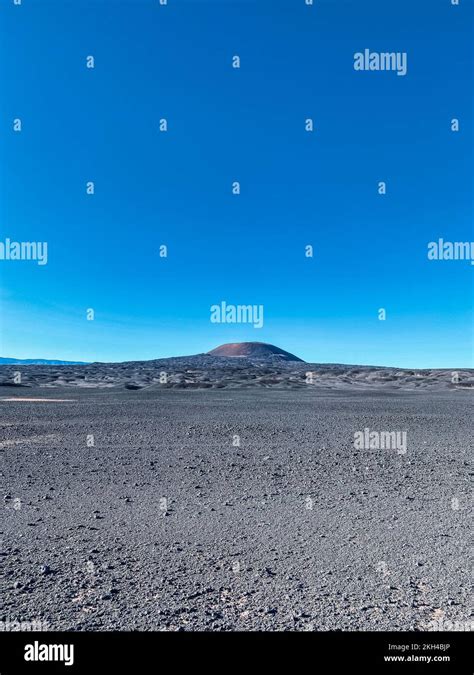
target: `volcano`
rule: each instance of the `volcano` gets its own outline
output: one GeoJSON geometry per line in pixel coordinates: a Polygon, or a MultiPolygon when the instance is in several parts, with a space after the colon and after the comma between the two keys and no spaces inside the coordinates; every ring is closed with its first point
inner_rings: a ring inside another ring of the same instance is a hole
{"type": "Polygon", "coordinates": [[[259,342],[240,342],[238,343],[226,343],[208,352],[211,356],[226,357],[235,357],[255,359],[281,359],[287,361],[295,361],[302,362],[303,360],[292,354],[273,345],[259,342]]]}

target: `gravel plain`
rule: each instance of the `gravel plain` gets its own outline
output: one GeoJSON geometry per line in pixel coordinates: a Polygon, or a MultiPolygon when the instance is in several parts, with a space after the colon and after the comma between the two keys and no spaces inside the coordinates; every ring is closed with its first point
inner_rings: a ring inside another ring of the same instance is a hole
{"type": "Polygon", "coordinates": [[[434,630],[468,629],[471,620],[470,491],[472,449],[472,391],[448,385],[409,390],[379,386],[350,386],[342,373],[337,387],[315,385],[175,388],[150,383],[142,388],[127,388],[133,378],[111,380],[114,386],[50,386],[52,369],[39,386],[33,366],[23,381],[29,386],[11,386],[7,367],[0,391],[0,444],[3,514],[1,530],[2,602],[0,620],[41,621],[50,630],[100,631],[105,630],[434,630]],[[395,449],[357,449],[353,434],[365,430],[406,432],[406,453],[395,449]]]}

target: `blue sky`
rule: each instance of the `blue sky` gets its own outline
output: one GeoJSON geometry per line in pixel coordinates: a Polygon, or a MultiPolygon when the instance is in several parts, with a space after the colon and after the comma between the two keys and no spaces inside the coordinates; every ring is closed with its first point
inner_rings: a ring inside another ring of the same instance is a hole
{"type": "Polygon", "coordinates": [[[468,261],[428,261],[428,241],[473,241],[472,156],[472,1],[452,6],[449,0],[318,0],[309,8],[303,0],[171,1],[164,7],[156,0],[23,0],[22,6],[2,3],[0,28],[3,95],[0,104],[0,241],[48,241],[48,265],[40,266],[34,261],[0,261],[0,356],[112,361],[155,358],[206,351],[224,342],[254,340],[273,343],[309,361],[425,367],[473,367],[473,268],[468,261]],[[221,302],[264,305],[264,327],[210,323],[210,305],[221,302]],[[407,53],[408,73],[354,71],[354,53],[364,50],[407,53]],[[378,195],[378,181],[387,181],[387,195],[378,195]],[[305,119],[314,119],[315,132],[305,132],[305,119]],[[241,69],[231,68],[234,54],[241,56],[241,69]],[[21,118],[22,132],[12,131],[13,119],[21,118]],[[460,132],[451,132],[451,119],[460,119],[460,132]],[[95,182],[95,195],[86,195],[86,182],[95,182]],[[232,195],[233,180],[241,183],[241,195],[232,195]],[[167,118],[168,132],[159,132],[159,119],[167,118]],[[95,69],[85,68],[88,55],[94,55],[95,69]],[[304,257],[307,244],[314,246],[314,258],[304,257]],[[95,309],[95,321],[86,321],[86,309],[95,309]],[[161,244],[168,246],[168,258],[158,256],[161,244]],[[386,309],[386,321],[378,320],[378,309],[386,309]]]}

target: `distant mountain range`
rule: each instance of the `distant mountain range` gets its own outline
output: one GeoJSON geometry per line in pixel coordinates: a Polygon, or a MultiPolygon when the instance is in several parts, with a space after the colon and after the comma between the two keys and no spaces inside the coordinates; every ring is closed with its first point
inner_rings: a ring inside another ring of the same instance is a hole
{"type": "MultiPolygon", "coordinates": [[[[207,355],[216,357],[235,358],[243,358],[276,361],[274,360],[303,362],[303,360],[292,354],[273,345],[259,342],[242,342],[238,343],[226,343],[208,352],[207,355]]],[[[90,362],[70,361],[39,359],[20,359],[0,357],[0,365],[53,365],[57,366],[82,365],[90,365],[90,362]]]]}
{"type": "Polygon", "coordinates": [[[6,358],[0,357],[0,365],[46,365],[88,365],[88,362],[70,361],[55,360],[41,359],[24,359],[6,358]]]}

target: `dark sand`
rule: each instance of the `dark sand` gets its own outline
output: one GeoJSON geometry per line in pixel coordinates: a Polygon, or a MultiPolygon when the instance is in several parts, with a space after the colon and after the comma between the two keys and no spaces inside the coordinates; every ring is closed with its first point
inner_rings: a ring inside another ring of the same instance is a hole
{"type": "MultiPolygon", "coordinates": [[[[428,377],[404,376],[420,383],[413,391],[393,388],[393,383],[369,387],[370,373],[364,373],[360,385],[347,386],[348,374],[328,373],[322,386],[296,384],[256,385],[250,388],[172,388],[148,381],[152,376],[134,364],[137,374],[114,378],[112,366],[95,371],[96,385],[82,387],[95,373],[80,368],[49,369],[23,368],[25,387],[0,386],[0,398],[37,398],[74,399],[62,402],[0,401],[0,449],[3,488],[2,565],[2,618],[6,620],[42,620],[53,630],[328,630],[427,630],[453,620],[464,626],[470,621],[469,500],[469,459],[472,455],[472,392],[453,385],[444,370],[440,387],[430,386],[428,377]],[[354,433],[365,428],[407,432],[407,451],[354,449],[354,433]],[[126,389],[131,382],[147,385],[142,389],[126,389]],[[233,445],[234,435],[240,435],[240,448],[233,445]],[[94,435],[94,446],[88,446],[88,435],[94,435]]],[[[253,379],[275,375],[253,372],[253,379]]],[[[4,382],[12,370],[3,366],[4,382]]]]}
{"type": "Polygon", "coordinates": [[[69,388],[160,389],[234,389],[251,388],[307,389],[309,384],[320,389],[370,391],[381,389],[394,391],[472,389],[474,385],[474,369],[435,369],[415,370],[411,369],[333,364],[312,364],[304,362],[289,362],[279,358],[228,358],[202,354],[186,357],[119,363],[96,363],[85,365],[54,366],[17,364],[0,366],[0,398],[3,390],[8,397],[10,387],[18,388],[18,374],[22,387],[69,388]]]}

